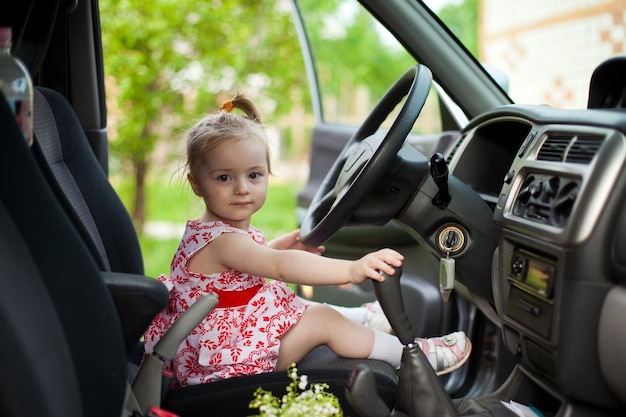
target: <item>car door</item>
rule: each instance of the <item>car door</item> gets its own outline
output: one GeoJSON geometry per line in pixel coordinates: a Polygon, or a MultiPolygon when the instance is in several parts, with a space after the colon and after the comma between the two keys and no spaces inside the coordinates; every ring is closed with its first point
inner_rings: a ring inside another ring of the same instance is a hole
{"type": "MultiPolygon", "coordinates": [[[[298,193],[297,217],[300,222],[331,166],[349,140],[383,94],[408,68],[418,63],[395,38],[356,1],[331,0],[322,2],[311,0],[294,1],[295,19],[308,73],[314,117],[314,123],[310,135],[309,175],[306,184],[298,193]]],[[[455,329],[468,327],[469,313],[467,304],[460,298],[453,297],[448,303],[443,303],[439,288],[439,260],[427,253],[414,238],[398,224],[392,221],[383,225],[344,227],[325,244],[325,256],[353,259],[383,247],[392,247],[403,253],[405,258],[401,280],[404,304],[416,334],[420,336],[434,336],[455,329]]],[[[458,126],[433,85],[427,101],[407,140],[427,157],[436,152],[448,153],[458,137],[458,126]]],[[[351,306],[356,306],[375,299],[370,282],[361,284],[336,287],[299,287],[300,295],[311,300],[351,306]]],[[[381,131],[390,125],[388,120],[381,127],[381,131]]],[[[463,379],[457,375],[458,382],[463,379]]]]}

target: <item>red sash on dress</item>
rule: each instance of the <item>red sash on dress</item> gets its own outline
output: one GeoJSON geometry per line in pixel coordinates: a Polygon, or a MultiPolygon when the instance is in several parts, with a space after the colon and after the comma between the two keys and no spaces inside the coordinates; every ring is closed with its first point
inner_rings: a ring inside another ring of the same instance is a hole
{"type": "Polygon", "coordinates": [[[229,291],[221,290],[212,290],[218,297],[218,303],[216,308],[230,308],[245,305],[255,296],[258,291],[262,286],[262,284],[261,284],[242,290],[229,291]]]}

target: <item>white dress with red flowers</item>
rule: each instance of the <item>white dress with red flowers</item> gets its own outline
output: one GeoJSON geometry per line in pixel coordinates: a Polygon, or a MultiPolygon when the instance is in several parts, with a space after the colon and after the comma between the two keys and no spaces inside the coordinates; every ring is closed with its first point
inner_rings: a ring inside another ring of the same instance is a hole
{"type": "Polygon", "coordinates": [[[144,336],[146,352],[150,353],[158,340],[176,319],[203,294],[216,291],[224,296],[220,298],[220,303],[180,345],[173,360],[166,364],[166,369],[175,373],[175,386],[199,384],[232,377],[273,371],[277,362],[281,336],[297,322],[306,308],[286,284],[233,270],[207,275],[190,272],[187,268],[187,264],[192,255],[224,233],[245,233],[261,246],[266,244],[264,233],[251,226],[247,232],[222,222],[201,223],[197,221],[188,221],[183,237],[171,265],[171,276],[160,275],[159,279],[166,285],[170,293],[168,306],[154,319],[144,336]],[[231,306],[240,303],[242,293],[245,300],[243,305],[231,306]]]}

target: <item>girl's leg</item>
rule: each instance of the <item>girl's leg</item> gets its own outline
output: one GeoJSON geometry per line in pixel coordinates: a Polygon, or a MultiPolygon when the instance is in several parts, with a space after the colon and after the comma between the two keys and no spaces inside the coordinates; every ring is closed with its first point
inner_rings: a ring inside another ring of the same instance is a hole
{"type": "MultiPolygon", "coordinates": [[[[363,358],[382,360],[399,369],[403,346],[395,336],[368,328],[351,321],[329,306],[322,304],[311,304],[303,314],[300,320],[286,333],[281,338],[281,342],[276,369],[285,369],[292,363],[300,361],[304,356],[319,345],[326,345],[338,355],[349,358],[363,358]]],[[[420,338],[415,341],[421,348],[438,375],[446,374],[462,366],[467,360],[471,352],[471,343],[463,332],[456,332],[445,336],[425,339],[420,338]]]]}
{"type": "MultiPolygon", "coordinates": [[[[314,303],[310,305],[304,313],[298,323],[291,328],[281,339],[277,369],[286,369],[291,363],[300,361],[303,357],[316,347],[320,345],[326,345],[338,355],[347,358],[369,358],[373,351],[376,343],[377,351],[383,352],[388,362],[398,362],[394,366],[398,367],[403,347],[395,336],[388,335],[371,329],[353,322],[348,319],[328,305],[314,303]]],[[[386,360],[382,358],[371,358],[386,360]]]]}
{"type": "MultiPolygon", "coordinates": [[[[370,328],[388,333],[392,333],[392,328],[382,310],[377,302],[373,302],[369,303],[366,303],[361,306],[353,307],[338,306],[336,305],[324,303],[337,311],[354,323],[358,323],[370,328]]],[[[304,299],[299,297],[300,301],[305,304],[322,304],[315,301],[304,299]]]]}

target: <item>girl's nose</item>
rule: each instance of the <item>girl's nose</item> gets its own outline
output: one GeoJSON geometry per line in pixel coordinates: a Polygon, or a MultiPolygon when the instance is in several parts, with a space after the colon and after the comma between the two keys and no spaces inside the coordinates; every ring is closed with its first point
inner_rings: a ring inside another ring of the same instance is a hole
{"type": "Polygon", "coordinates": [[[238,194],[247,194],[249,191],[249,189],[247,181],[243,180],[237,180],[235,187],[235,192],[238,194]]]}

